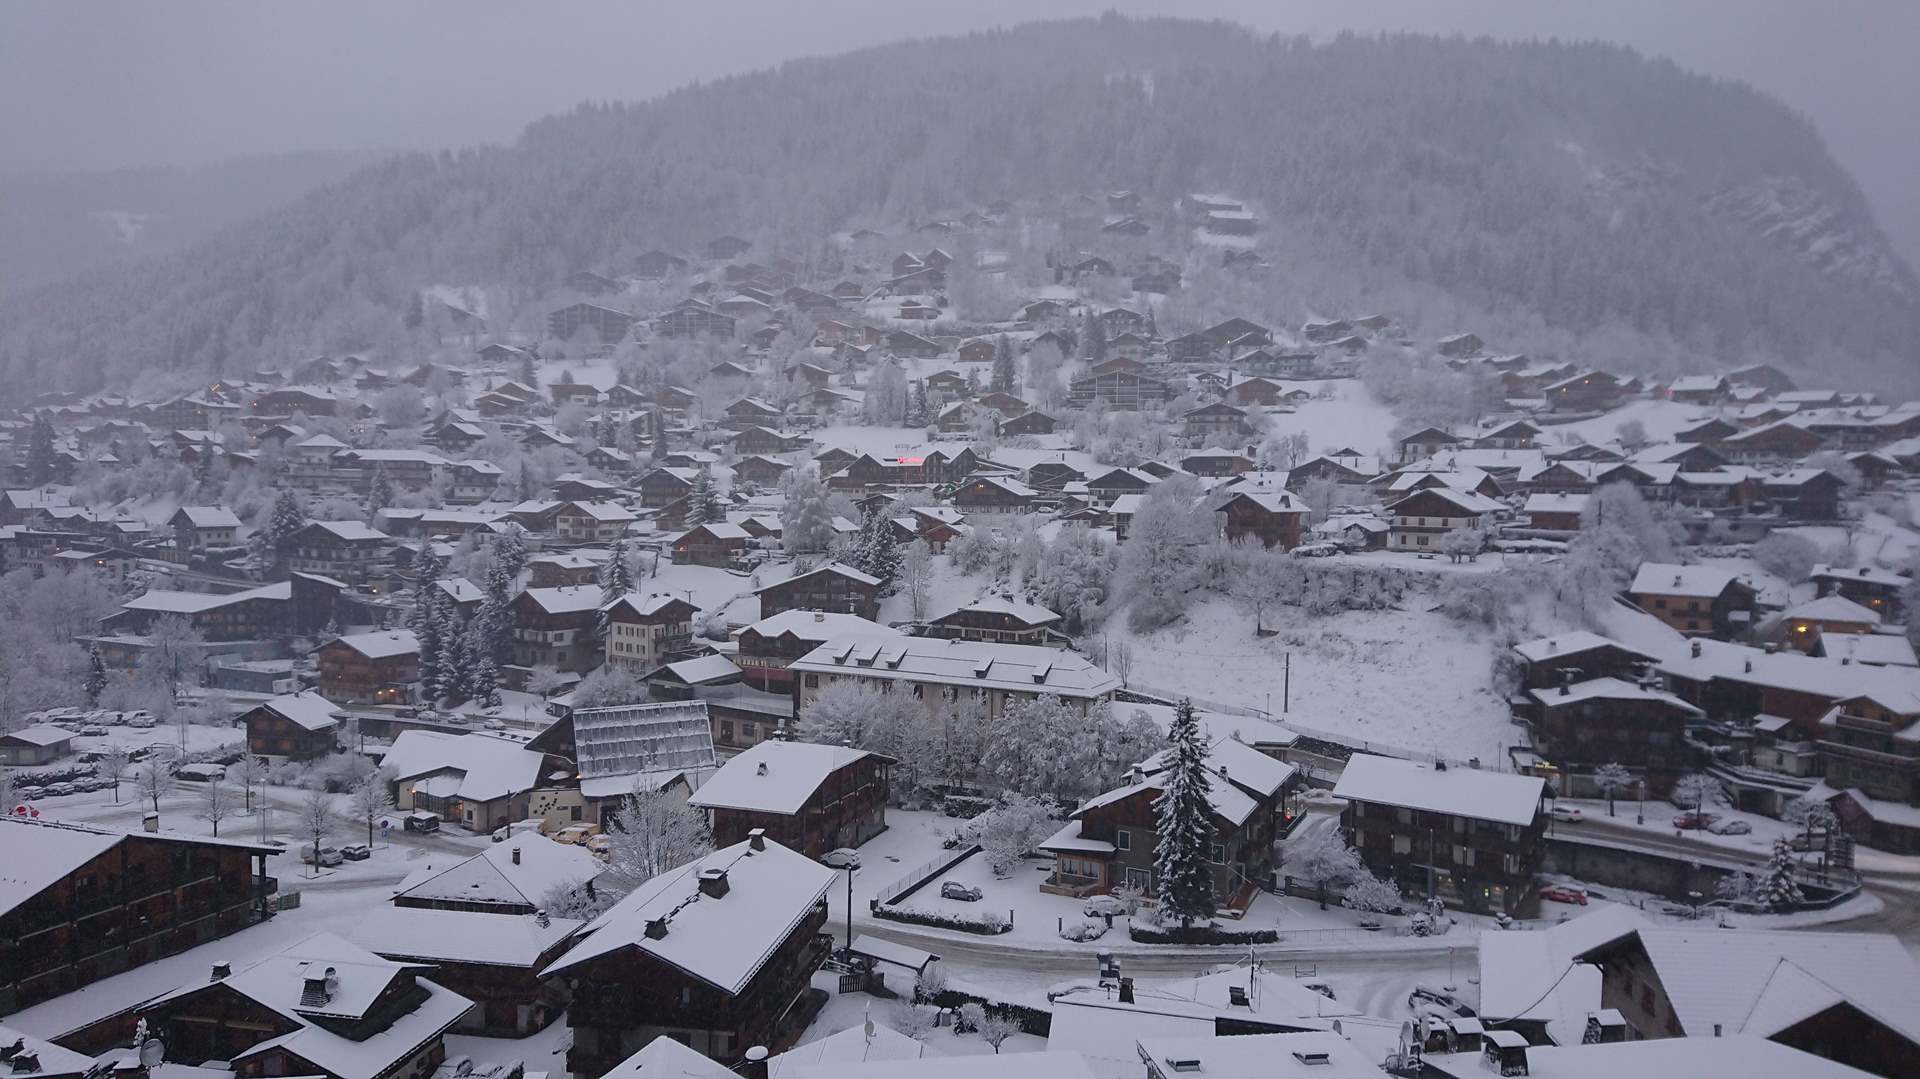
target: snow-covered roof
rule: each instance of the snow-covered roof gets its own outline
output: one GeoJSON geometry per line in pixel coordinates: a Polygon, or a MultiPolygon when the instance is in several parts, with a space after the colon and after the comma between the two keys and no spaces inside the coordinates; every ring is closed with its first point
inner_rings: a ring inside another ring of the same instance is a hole
{"type": "Polygon", "coordinates": [[[1060,620],[1061,616],[1046,607],[1017,600],[1001,595],[988,595],[960,605],[933,621],[941,621],[962,613],[977,613],[1009,616],[1028,626],[1039,626],[1051,624],[1060,620]]]}
{"type": "Polygon", "coordinates": [[[938,638],[887,639],[868,636],[835,637],[792,663],[789,668],[797,672],[855,676],[867,679],[930,683],[1031,693],[1054,694],[1071,700],[1103,697],[1120,688],[1119,680],[1077,653],[1048,647],[938,638]]]}
{"type": "Polygon", "coordinates": [[[1714,599],[1724,592],[1737,578],[1735,572],[1722,566],[1708,565],[1684,565],[1646,561],[1639,566],[1629,591],[1638,594],[1714,599]]]}
{"type": "Polygon", "coordinates": [[[411,630],[386,630],[380,631],[339,636],[334,643],[342,644],[365,657],[374,660],[417,654],[419,647],[416,635],[411,630]]]}
{"type": "MultiPolygon", "coordinates": [[[[1245,823],[1258,808],[1259,803],[1237,787],[1216,777],[1211,777],[1208,783],[1207,790],[1211,812],[1236,828],[1245,823]]],[[[1092,810],[1119,802],[1142,792],[1160,792],[1164,788],[1156,774],[1116,788],[1090,798],[1073,812],[1075,817],[1080,817],[1092,810]]]]}
{"type": "Polygon", "coordinates": [[[387,539],[387,535],[358,521],[312,521],[308,526],[322,529],[338,539],[345,541],[374,541],[387,539]]]}
{"type": "Polygon", "coordinates": [[[1541,493],[1529,495],[1523,505],[1523,511],[1529,513],[1582,513],[1592,497],[1586,493],[1541,493]]]}
{"type": "Polygon", "coordinates": [[[1772,653],[1762,649],[1695,638],[1687,643],[1687,648],[1660,660],[1661,672],[1690,681],[1705,681],[1714,678],[1823,696],[1836,701],[1866,694],[1896,704],[1895,710],[1904,714],[1920,710],[1920,671],[1897,667],[1865,667],[1807,656],[1789,648],[1772,653]]]}
{"type": "Polygon", "coordinates": [[[1355,754],[1347,763],[1334,790],[1335,797],[1522,826],[1530,825],[1538,814],[1545,779],[1457,766],[1442,770],[1434,765],[1367,754],[1355,754]]]}
{"type": "Polygon", "coordinates": [[[639,1050],[607,1071],[601,1079],[734,1079],[735,1072],[664,1034],[660,1034],[639,1050]]]}
{"type": "Polygon", "coordinates": [[[430,863],[415,870],[396,889],[396,897],[423,901],[462,902],[501,906],[525,904],[540,908],[546,894],[556,888],[574,886],[598,876],[604,867],[585,847],[554,842],[538,834],[525,833],[488,847],[468,857],[432,855],[430,863]]]}
{"type": "Polygon", "coordinates": [[[42,827],[10,817],[0,818],[0,857],[0,915],[6,914],[94,858],[118,844],[125,835],[99,830],[42,827]]]}
{"type": "Polygon", "coordinates": [[[1387,508],[1391,511],[1396,510],[1403,503],[1426,496],[1439,497],[1470,516],[1479,516],[1495,512],[1504,508],[1503,504],[1485,496],[1448,486],[1424,488],[1410,493],[1405,497],[1397,500],[1387,508]]]}
{"type": "MultiPolygon", "coordinates": [[[[330,933],[318,933],[221,980],[225,986],[300,1025],[294,1032],[254,1044],[235,1057],[236,1062],[281,1049],[334,1075],[370,1075],[382,1073],[449,1028],[473,1007],[472,1001],[421,977],[416,983],[427,995],[410,1011],[393,1016],[374,1036],[356,1040],[328,1029],[315,1020],[335,1018],[361,1019],[399,973],[414,966],[381,958],[330,933]],[[308,978],[325,978],[332,991],[324,1002],[311,1002],[303,995],[308,978]]],[[[169,996],[175,997],[204,989],[205,983],[187,985],[169,996]]]]}
{"type": "MultiPolygon", "coordinates": [[[[995,1054],[990,1069],[983,1068],[978,1056],[931,1056],[910,1060],[872,1060],[860,1063],[831,1062],[799,1068],[788,1074],[776,1074],[774,1079],[975,1079],[989,1069],[995,1079],[1094,1079],[1095,1074],[1082,1054],[1049,1050],[1041,1052],[995,1054]]],[[[1137,1060],[1129,1074],[1139,1074],[1137,1060]]]]}
{"type": "Polygon", "coordinates": [[[740,670],[727,655],[711,654],[664,665],[663,669],[685,685],[699,685],[729,681],[739,678],[740,670]]]}
{"type": "Polygon", "coordinates": [[[236,515],[229,509],[223,506],[182,506],[176,513],[185,515],[189,524],[195,528],[239,528],[241,523],[236,515]]]}
{"type": "Polygon", "coordinates": [[[751,630],[762,637],[772,638],[791,633],[804,640],[822,641],[847,634],[882,636],[890,635],[904,636],[891,628],[857,615],[844,613],[789,609],[765,618],[733,632],[736,637],[751,630]]]}
{"type": "Polygon", "coordinates": [[[1491,1021],[1543,1016],[1549,990],[1579,955],[1624,936],[1647,924],[1644,917],[1631,906],[1594,906],[1578,916],[1531,934],[1484,930],[1479,936],[1480,1014],[1491,1021]]]}
{"type": "Polygon", "coordinates": [[[9,1058],[8,1079],[35,1079],[48,1076],[83,1076],[93,1071],[94,1059],[50,1042],[39,1039],[10,1027],[0,1025],[0,1045],[18,1050],[9,1058]],[[28,1066],[29,1059],[36,1062],[35,1066],[28,1066]]]}
{"type": "Polygon", "coordinates": [[[721,808],[786,815],[796,814],[833,773],[874,754],[857,748],[775,740],[761,742],[730,759],[689,799],[690,804],[704,808],[721,808]]]}
{"type": "Polygon", "coordinates": [[[664,701],[578,709],[571,714],[583,792],[591,784],[599,791],[611,786],[608,780],[623,781],[618,793],[632,792],[638,777],[649,777],[654,789],[679,773],[705,774],[717,764],[706,701],[664,701]]]}
{"type": "Polygon", "coordinates": [[[299,693],[273,697],[261,703],[260,707],[267,709],[308,731],[323,731],[335,727],[338,722],[336,706],[317,691],[309,690],[299,693]]]}
{"type": "MultiPolygon", "coordinates": [[[[1256,792],[1262,797],[1276,797],[1297,772],[1295,767],[1232,738],[1213,738],[1208,747],[1208,766],[1215,774],[1215,782],[1226,780],[1239,787],[1256,792]]],[[[1147,777],[1152,778],[1169,767],[1173,751],[1170,747],[1154,754],[1140,765],[1147,777]]]]}
{"type": "Polygon", "coordinates": [[[1577,654],[1599,648],[1609,647],[1631,652],[1635,650],[1601,635],[1586,630],[1575,630],[1548,637],[1522,642],[1514,646],[1513,650],[1523,658],[1531,662],[1540,662],[1566,655],[1577,654]]]}
{"type": "Polygon", "coordinates": [[[386,906],[375,909],[356,920],[350,933],[356,943],[379,955],[390,959],[479,964],[526,968],[535,966],[543,955],[586,925],[579,919],[550,918],[545,926],[532,914],[506,914],[413,907],[386,906]]]}
{"type": "Polygon", "coordinates": [[[396,779],[403,782],[442,771],[458,776],[457,793],[465,801],[484,802],[531,790],[538,782],[543,755],[515,742],[482,733],[455,735],[419,730],[402,731],[384,758],[384,765],[391,768],[396,779]]]}
{"type": "Polygon", "coordinates": [[[746,540],[752,538],[738,525],[725,522],[705,522],[690,529],[679,538],[684,538],[700,531],[704,531],[714,539],[725,540],[746,540]]]}
{"type": "Polygon", "coordinates": [[[880,584],[879,579],[836,560],[801,574],[755,589],[756,594],[819,574],[832,574],[846,577],[861,583],[876,586],[880,584]]]}
{"type": "Polygon", "coordinates": [[[778,843],[750,838],[648,880],[590,924],[586,937],[542,973],[547,976],[629,947],[639,950],[733,995],[741,993],[779,946],[810,913],[836,879],[835,871],[778,843]],[[699,881],[705,871],[724,872],[728,885],[724,896],[716,899],[702,892],[699,881]],[[656,934],[648,934],[649,923],[657,923],[656,934]]]}
{"type": "MultiPolygon", "coordinates": [[[[1376,1079],[1383,1074],[1377,1061],[1348,1038],[1330,1031],[1310,1031],[1225,1036],[1141,1037],[1130,1046],[1136,1059],[1197,1061],[1197,1073],[1209,1079],[1376,1079]]],[[[1159,1073],[1178,1070],[1167,1064],[1159,1073]]]]}
{"type": "Polygon", "coordinates": [[[27,745],[42,747],[56,746],[69,741],[74,737],[74,733],[65,729],[47,724],[36,724],[0,734],[0,740],[10,740],[27,745]]]}
{"type": "Polygon", "coordinates": [[[917,1060],[926,1055],[926,1046],[921,1042],[874,1021],[869,1035],[866,1022],[805,1044],[771,1058],[768,1064],[768,1075],[773,1079],[780,1079],[799,1074],[801,1069],[823,1065],[844,1066],[876,1061],[917,1060]]]}
{"type": "Polygon", "coordinates": [[[1879,625],[1882,619],[1879,613],[1840,595],[1831,594],[1792,606],[1783,613],[1788,620],[1825,621],[1879,625]]]}
{"type": "Polygon", "coordinates": [[[597,586],[578,585],[570,586],[526,589],[523,594],[546,614],[574,614],[598,610],[601,604],[602,590],[597,586]]]}
{"type": "Polygon", "coordinates": [[[1823,635],[1817,647],[1823,656],[1844,662],[1882,666],[1920,667],[1920,659],[1905,634],[1874,633],[1870,634],[1835,634],[1823,635]]]}
{"type": "Polygon", "coordinates": [[[1622,700],[1663,704],[1694,715],[1700,714],[1700,710],[1669,693],[1611,677],[1600,677],[1568,685],[1532,689],[1529,694],[1546,709],[1594,700],[1622,700]]]}
{"type": "Polygon", "coordinates": [[[1831,1004],[1843,999],[1911,1040],[1920,1041],[1920,1014],[1906,1004],[1920,998],[1920,963],[1890,934],[1640,927],[1637,934],[1682,1026],[1693,1036],[1709,1034],[1717,1027],[1728,1033],[1769,1037],[1831,1004]]]}
{"type": "Polygon", "coordinates": [[[1808,578],[1812,580],[1829,579],[1872,584],[1881,587],[1904,588],[1911,580],[1897,573],[1871,567],[1836,567],[1822,563],[1814,566],[1808,578]]]}
{"type": "MultiPolygon", "coordinates": [[[[1531,1045],[1526,1048],[1528,1074],[1534,1079],[1617,1079],[1623,1075],[1646,1079],[1678,1079],[1697,1076],[1738,1076],[1756,1079],[1790,1076],[1794,1079],[1871,1079],[1869,1073],[1780,1043],[1748,1035],[1718,1037],[1657,1038],[1608,1043],[1552,1045],[1531,1045]]],[[[1476,1079],[1490,1074],[1480,1053],[1428,1054],[1422,1060],[1429,1068],[1454,1079],[1476,1079]]]]}

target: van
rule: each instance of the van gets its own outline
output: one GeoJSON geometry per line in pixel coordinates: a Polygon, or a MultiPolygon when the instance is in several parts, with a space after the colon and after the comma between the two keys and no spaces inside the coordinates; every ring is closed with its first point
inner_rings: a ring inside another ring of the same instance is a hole
{"type": "Polygon", "coordinates": [[[441,820],[439,815],[429,811],[415,810],[408,813],[403,820],[404,831],[427,833],[439,831],[441,820]]]}
{"type": "Polygon", "coordinates": [[[554,834],[552,838],[556,842],[569,845],[577,845],[584,844],[595,832],[594,826],[586,824],[574,824],[562,829],[554,834]]]}
{"type": "Polygon", "coordinates": [[[502,842],[520,835],[530,833],[537,834],[541,832],[544,822],[539,819],[527,819],[511,823],[494,831],[491,837],[493,842],[502,842]]]}

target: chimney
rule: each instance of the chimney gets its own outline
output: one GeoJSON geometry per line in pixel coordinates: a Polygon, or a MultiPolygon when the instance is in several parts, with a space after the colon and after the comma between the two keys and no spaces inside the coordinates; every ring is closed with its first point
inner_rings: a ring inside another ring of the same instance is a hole
{"type": "Polygon", "coordinates": [[[1690,656],[1693,658],[1699,658],[1702,653],[1702,644],[1697,638],[1690,643],[1690,656]]]}
{"type": "Polygon", "coordinates": [[[521,864],[521,850],[517,845],[511,849],[510,854],[512,864],[517,865],[521,864]]]}
{"type": "Polygon", "coordinates": [[[824,622],[824,612],[819,611],[815,611],[813,620],[817,623],[824,622]]]}
{"type": "Polygon", "coordinates": [[[1753,669],[1753,665],[1751,657],[1749,657],[1744,660],[1743,669],[1745,673],[1751,673],[1753,669]]]}
{"type": "Polygon", "coordinates": [[[548,911],[544,908],[536,911],[534,916],[537,926],[541,928],[548,928],[551,924],[551,919],[548,911]]]}
{"type": "Polygon", "coordinates": [[[1447,765],[1444,759],[1440,759],[1436,758],[1434,765],[1434,770],[1437,772],[1445,772],[1447,769],[1447,765]]]}
{"type": "Polygon", "coordinates": [[[1570,696],[1570,687],[1569,683],[1563,682],[1559,688],[1559,695],[1563,697],[1570,696]]]}
{"type": "Polygon", "coordinates": [[[1123,976],[1119,978],[1118,999],[1120,1003],[1130,1004],[1134,1002],[1133,979],[1129,976],[1123,976]]]}
{"type": "Polygon", "coordinates": [[[214,961],[211,967],[210,981],[218,981],[231,975],[232,971],[230,963],[223,961],[214,961]]]}
{"type": "Polygon", "coordinates": [[[10,1062],[19,1054],[25,1051],[24,1037],[17,1037],[15,1042],[11,1044],[0,1046],[0,1062],[10,1062]]]}
{"type": "Polygon", "coordinates": [[[668,932],[668,923],[666,917],[647,919],[644,929],[644,934],[647,939],[657,940],[664,939],[668,932]]]}
{"type": "Polygon", "coordinates": [[[701,895],[715,899],[724,898],[730,889],[726,869],[719,867],[709,867],[701,870],[698,876],[698,884],[701,895]]]}
{"type": "Polygon", "coordinates": [[[757,851],[765,851],[765,830],[761,828],[754,828],[748,832],[748,842],[750,850],[757,851]]]}
{"type": "Polygon", "coordinates": [[[745,1079],[768,1079],[768,1049],[762,1045],[754,1045],[746,1050],[742,1062],[733,1069],[745,1079]]]}
{"type": "Polygon", "coordinates": [[[763,761],[757,763],[756,770],[756,775],[760,776],[764,776],[768,775],[769,770],[767,762],[763,761]]]}

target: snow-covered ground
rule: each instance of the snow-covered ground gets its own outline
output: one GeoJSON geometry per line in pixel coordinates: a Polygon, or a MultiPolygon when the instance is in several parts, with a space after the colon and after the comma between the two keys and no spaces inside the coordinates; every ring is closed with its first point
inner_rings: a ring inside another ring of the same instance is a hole
{"type": "Polygon", "coordinates": [[[1251,618],[1223,599],[1209,598],[1196,604],[1181,623],[1143,636],[1132,634],[1117,617],[1104,632],[1110,642],[1125,641],[1132,649],[1128,685],[1158,695],[1190,695],[1200,707],[1259,710],[1288,725],[1417,752],[1504,761],[1504,747],[1518,740],[1505,703],[1490,688],[1491,643],[1487,636],[1428,610],[1425,597],[1413,593],[1398,611],[1354,612],[1313,619],[1290,607],[1268,620],[1281,628],[1277,636],[1256,638],[1251,618]]]}

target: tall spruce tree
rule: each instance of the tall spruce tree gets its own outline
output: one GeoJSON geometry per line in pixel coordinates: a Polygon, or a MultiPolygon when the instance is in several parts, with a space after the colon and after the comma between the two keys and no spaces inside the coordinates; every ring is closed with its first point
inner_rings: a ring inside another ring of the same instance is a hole
{"type": "Polygon", "coordinates": [[[1795,875],[1794,854],[1786,837],[1778,837],[1775,841],[1766,873],[1758,892],[1758,898],[1771,910],[1779,911],[1792,909],[1802,902],[1804,897],[1795,875]]]}
{"type": "Polygon", "coordinates": [[[925,380],[915,380],[904,421],[906,427],[923,427],[931,424],[934,420],[927,397],[925,380]]]}
{"type": "Polygon", "coordinates": [[[53,477],[55,452],[53,427],[45,412],[36,412],[30,429],[26,465],[27,477],[30,484],[36,487],[48,483],[53,477]]]}
{"type": "Polygon", "coordinates": [[[698,466],[688,498],[689,504],[685,520],[689,528],[714,520],[715,501],[711,476],[706,468],[698,466]]]}
{"type": "Polygon", "coordinates": [[[83,688],[90,705],[97,705],[100,696],[108,684],[108,675],[96,644],[88,644],[88,671],[83,684],[83,688]]]}
{"type": "Polygon", "coordinates": [[[366,519],[371,523],[378,514],[392,503],[394,495],[392,486],[383,464],[376,464],[369,486],[365,507],[366,519]]]}
{"type": "Polygon", "coordinates": [[[441,680],[442,647],[436,597],[440,590],[430,585],[416,594],[416,600],[410,616],[411,628],[415,634],[418,648],[419,664],[418,678],[424,695],[431,700],[441,680]]]}
{"type": "Polygon", "coordinates": [[[431,699],[463,696],[467,682],[466,670],[463,666],[466,656],[463,647],[466,628],[458,618],[456,606],[451,602],[437,602],[436,606],[434,634],[439,655],[437,666],[437,681],[429,688],[431,699]]]}
{"type": "Polygon", "coordinates": [[[1177,920],[1183,928],[1212,919],[1216,911],[1210,849],[1214,834],[1210,797],[1211,778],[1207,769],[1208,749],[1190,700],[1182,699],[1177,706],[1169,734],[1170,750],[1169,766],[1161,776],[1162,796],[1155,804],[1157,837],[1155,856],[1156,895],[1163,920],[1177,920]]]}
{"type": "Polygon", "coordinates": [[[1005,334],[999,334],[996,339],[994,356],[989,387],[992,391],[1013,393],[1015,389],[1015,366],[1009,339],[1005,334]]]}
{"type": "Polygon", "coordinates": [[[1084,357],[1089,366],[1100,364],[1106,358],[1107,346],[1105,325],[1095,312],[1089,310],[1086,316],[1084,329],[1081,342],[1084,357]]]}
{"type": "Polygon", "coordinates": [[[862,526],[853,543],[852,556],[855,568],[881,580],[883,592],[890,591],[900,568],[900,554],[892,532],[892,522],[877,504],[868,508],[864,516],[862,526]]]}
{"type": "Polygon", "coordinates": [[[625,539],[616,539],[610,547],[610,558],[601,571],[601,602],[596,616],[595,635],[604,648],[610,630],[610,612],[613,605],[622,597],[633,590],[633,581],[625,539]]]}

